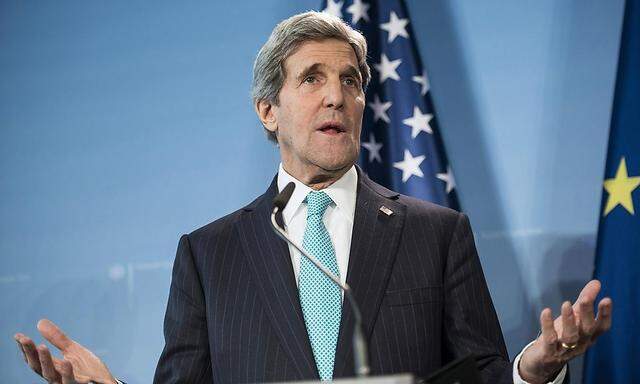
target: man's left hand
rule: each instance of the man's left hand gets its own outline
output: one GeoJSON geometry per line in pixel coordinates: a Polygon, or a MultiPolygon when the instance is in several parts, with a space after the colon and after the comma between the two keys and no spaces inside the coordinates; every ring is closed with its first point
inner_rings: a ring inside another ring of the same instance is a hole
{"type": "Polygon", "coordinates": [[[552,381],[566,363],[573,358],[582,354],[594,343],[598,336],[609,329],[611,325],[612,303],[611,298],[604,298],[598,304],[597,318],[594,313],[594,303],[601,286],[599,280],[591,280],[582,290],[576,302],[572,305],[569,301],[563,303],[560,316],[553,321],[551,309],[545,307],[540,316],[541,333],[534,343],[524,351],[518,367],[521,378],[530,383],[545,383],[552,381]]]}

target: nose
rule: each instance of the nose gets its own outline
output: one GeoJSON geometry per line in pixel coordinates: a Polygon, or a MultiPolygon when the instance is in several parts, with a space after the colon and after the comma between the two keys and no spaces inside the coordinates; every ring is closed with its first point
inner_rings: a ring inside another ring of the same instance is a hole
{"type": "Polygon", "coordinates": [[[325,84],[325,92],[324,96],[323,103],[326,108],[339,109],[343,108],[344,102],[344,90],[342,85],[342,81],[338,78],[339,79],[333,79],[329,81],[325,84]]]}

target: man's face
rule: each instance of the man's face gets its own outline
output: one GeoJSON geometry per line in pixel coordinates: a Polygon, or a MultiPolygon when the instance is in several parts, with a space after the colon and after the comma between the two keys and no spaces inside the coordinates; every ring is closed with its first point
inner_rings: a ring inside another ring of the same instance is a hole
{"type": "Polygon", "coordinates": [[[357,58],[353,49],[348,43],[334,39],[306,42],[284,62],[286,77],[279,94],[279,106],[272,105],[266,116],[272,120],[264,123],[267,129],[276,132],[283,164],[286,170],[299,179],[325,174],[333,174],[349,168],[356,161],[359,151],[359,142],[363,112],[365,104],[357,58]]]}

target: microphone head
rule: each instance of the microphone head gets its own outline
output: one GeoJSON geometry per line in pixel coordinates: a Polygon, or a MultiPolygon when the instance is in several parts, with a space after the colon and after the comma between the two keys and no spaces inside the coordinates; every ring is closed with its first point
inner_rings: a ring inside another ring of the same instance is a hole
{"type": "Polygon", "coordinates": [[[294,182],[289,182],[285,187],[273,200],[273,206],[277,208],[280,211],[284,210],[290,199],[295,188],[294,182]]]}

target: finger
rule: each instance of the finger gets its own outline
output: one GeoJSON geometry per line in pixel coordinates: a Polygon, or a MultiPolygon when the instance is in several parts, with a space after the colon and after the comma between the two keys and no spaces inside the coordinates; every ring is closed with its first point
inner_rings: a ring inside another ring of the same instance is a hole
{"type": "MultiPolygon", "coordinates": [[[[597,280],[593,280],[589,281],[581,291],[576,301],[576,305],[577,304],[583,301],[589,301],[593,303],[595,302],[597,296],[600,291],[601,287],[601,283],[597,280]]],[[[573,308],[576,309],[578,308],[573,308]]]]}
{"type": "Polygon", "coordinates": [[[569,301],[563,303],[561,311],[562,325],[562,330],[560,338],[562,342],[567,344],[572,345],[577,343],[579,338],[578,329],[572,307],[569,301]]]}
{"type": "Polygon", "coordinates": [[[19,342],[15,342],[17,343],[17,346],[22,355],[23,359],[26,362],[24,363],[28,363],[27,357],[25,352],[20,343],[19,342]]]}
{"type": "Polygon", "coordinates": [[[52,360],[54,364],[55,369],[59,372],[60,372],[60,367],[63,360],[64,359],[55,358],[57,357],[52,356],[52,360]]]}
{"type": "Polygon", "coordinates": [[[20,336],[18,341],[20,344],[25,354],[27,361],[27,363],[31,369],[40,375],[42,374],[41,364],[40,363],[38,353],[35,345],[33,341],[28,337],[23,335],[20,336]]]}
{"type": "Polygon", "coordinates": [[[591,336],[594,331],[595,323],[594,302],[589,299],[591,298],[583,298],[579,297],[577,302],[574,305],[574,310],[579,320],[579,332],[584,335],[591,336]]]}
{"type": "Polygon", "coordinates": [[[556,344],[558,340],[557,334],[554,328],[554,321],[551,309],[546,308],[541,312],[540,319],[540,323],[542,332],[540,338],[542,339],[544,348],[545,354],[550,355],[554,354],[556,350],[556,344]]]}
{"type": "Polygon", "coordinates": [[[24,349],[22,346],[22,345],[19,340],[20,340],[20,334],[16,334],[15,336],[14,334],[14,340],[16,341],[17,345],[18,348],[22,355],[25,362],[29,362],[27,360],[27,357],[24,349]]]}
{"type": "Polygon", "coordinates": [[[598,312],[596,320],[596,324],[594,332],[592,336],[592,340],[598,337],[604,332],[610,329],[611,325],[612,317],[612,300],[609,298],[603,298],[598,305],[598,312]]]}
{"type": "Polygon", "coordinates": [[[63,384],[75,384],[76,382],[74,378],[73,369],[72,365],[69,361],[65,360],[59,360],[58,364],[56,364],[57,367],[60,372],[62,381],[63,384]]]}
{"type": "Polygon", "coordinates": [[[60,328],[48,319],[42,319],[38,322],[37,327],[41,334],[51,343],[62,351],[65,351],[73,342],[60,328]]]}
{"type": "Polygon", "coordinates": [[[39,354],[40,363],[42,367],[42,376],[50,382],[60,382],[60,376],[54,366],[53,360],[50,352],[46,345],[42,344],[37,347],[39,354]]]}

